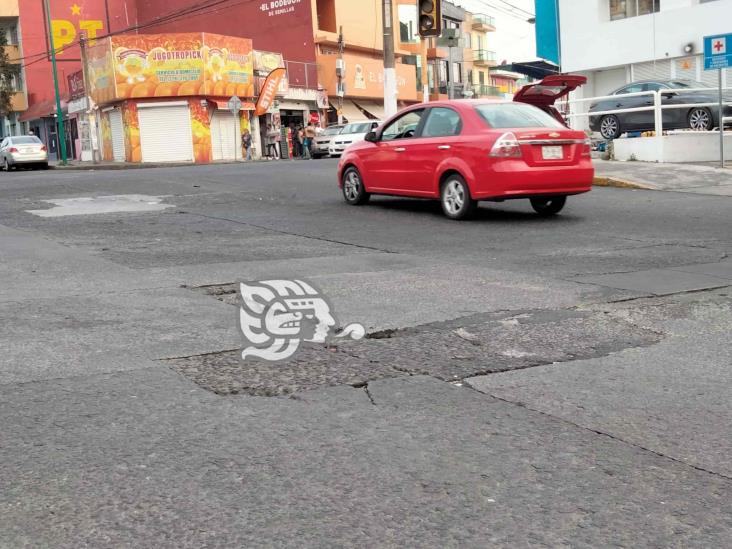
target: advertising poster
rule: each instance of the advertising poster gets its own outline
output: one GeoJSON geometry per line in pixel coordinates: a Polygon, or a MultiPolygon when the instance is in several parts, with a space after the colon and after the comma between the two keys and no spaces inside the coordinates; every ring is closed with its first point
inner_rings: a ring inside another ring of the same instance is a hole
{"type": "Polygon", "coordinates": [[[235,95],[244,98],[255,96],[251,40],[205,33],[170,33],[150,35],[122,35],[100,40],[88,53],[89,71],[93,97],[98,104],[122,99],[205,95],[224,97],[235,95]]]}

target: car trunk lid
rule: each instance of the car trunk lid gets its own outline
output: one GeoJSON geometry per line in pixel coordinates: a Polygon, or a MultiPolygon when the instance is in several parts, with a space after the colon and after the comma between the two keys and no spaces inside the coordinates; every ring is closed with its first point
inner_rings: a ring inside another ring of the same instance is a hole
{"type": "Polygon", "coordinates": [[[569,166],[578,164],[587,148],[585,132],[568,129],[540,128],[521,128],[513,131],[519,142],[524,161],[530,166],[569,166]]]}
{"type": "Polygon", "coordinates": [[[554,106],[557,100],[568,95],[572,91],[585,84],[587,80],[586,76],[567,74],[549,75],[537,83],[533,83],[522,87],[514,96],[514,101],[530,104],[542,109],[566,125],[566,122],[554,106]]]}

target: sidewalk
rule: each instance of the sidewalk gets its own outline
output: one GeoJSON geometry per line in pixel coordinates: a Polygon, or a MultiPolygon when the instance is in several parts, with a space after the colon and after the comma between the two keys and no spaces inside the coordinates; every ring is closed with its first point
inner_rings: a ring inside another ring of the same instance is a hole
{"type": "Polygon", "coordinates": [[[64,166],[52,161],[49,165],[52,169],[65,170],[117,170],[140,169],[203,166],[234,164],[245,164],[265,162],[275,162],[275,160],[269,160],[264,158],[249,161],[239,160],[233,160],[217,161],[206,164],[197,164],[193,162],[178,162],[140,163],[105,161],[97,163],[89,162],[70,161],[64,166]]]}
{"type": "Polygon", "coordinates": [[[623,187],[717,195],[724,196],[732,196],[732,170],[729,165],[724,169],[706,164],[688,164],[606,161],[594,158],[593,162],[596,172],[596,185],[623,187]]]}

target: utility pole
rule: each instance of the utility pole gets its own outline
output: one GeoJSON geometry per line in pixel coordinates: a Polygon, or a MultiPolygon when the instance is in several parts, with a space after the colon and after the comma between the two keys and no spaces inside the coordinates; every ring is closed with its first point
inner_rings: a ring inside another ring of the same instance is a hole
{"type": "Polygon", "coordinates": [[[46,21],[49,40],[54,86],[57,116],[57,129],[58,149],[61,155],[61,165],[67,165],[67,158],[63,120],[63,115],[58,80],[56,61],[56,56],[51,19],[49,0],[44,0],[44,6],[46,13],[46,21]]]}
{"type": "Polygon", "coordinates": [[[87,64],[87,50],[86,52],[87,41],[86,37],[83,33],[79,39],[79,43],[81,58],[84,90],[86,105],[85,122],[87,127],[89,143],[92,154],[92,159],[95,164],[98,163],[97,153],[97,149],[93,146],[94,140],[92,137],[92,131],[96,131],[96,128],[92,128],[92,118],[97,118],[90,115],[92,107],[92,100],[90,94],[90,87],[87,64]]]}
{"type": "Polygon", "coordinates": [[[392,8],[392,0],[383,0],[383,40],[384,62],[384,109],[385,117],[388,118],[397,113],[397,93],[394,50],[394,46],[392,8]]]}
{"type": "Polygon", "coordinates": [[[429,96],[428,65],[427,51],[428,45],[428,38],[424,37],[421,37],[421,82],[423,90],[423,102],[429,102],[429,96]]]}
{"type": "Polygon", "coordinates": [[[345,49],[342,24],[339,28],[338,45],[340,70],[337,73],[337,85],[338,107],[338,124],[343,124],[343,119],[342,112],[343,104],[344,86],[343,86],[345,66],[344,61],[344,47],[345,49]]]}

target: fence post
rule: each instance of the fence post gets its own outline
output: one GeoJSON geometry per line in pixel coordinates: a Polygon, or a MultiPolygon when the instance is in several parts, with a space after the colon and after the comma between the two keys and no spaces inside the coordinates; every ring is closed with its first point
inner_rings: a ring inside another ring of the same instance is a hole
{"type": "Polygon", "coordinates": [[[662,99],[661,90],[653,91],[654,111],[655,139],[658,162],[664,162],[663,145],[663,133],[662,110],[662,99]]]}

